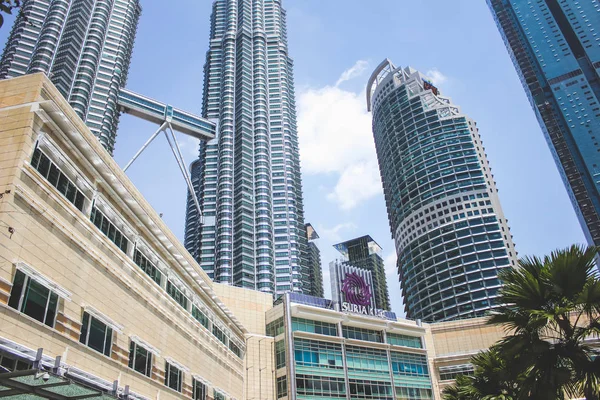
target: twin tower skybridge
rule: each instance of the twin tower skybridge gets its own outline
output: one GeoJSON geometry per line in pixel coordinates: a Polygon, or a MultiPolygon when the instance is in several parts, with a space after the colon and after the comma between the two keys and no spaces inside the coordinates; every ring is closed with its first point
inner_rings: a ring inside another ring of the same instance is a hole
{"type": "Polygon", "coordinates": [[[206,119],[131,91],[126,89],[121,89],[118,99],[118,104],[122,112],[127,113],[160,126],[150,137],[122,170],[126,171],[156,137],[162,132],[165,136],[179,167],[197,208],[201,223],[203,219],[201,208],[188,170],[175,134],[176,131],[200,140],[209,141],[217,138],[218,126],[218,121],[206,119]]]}

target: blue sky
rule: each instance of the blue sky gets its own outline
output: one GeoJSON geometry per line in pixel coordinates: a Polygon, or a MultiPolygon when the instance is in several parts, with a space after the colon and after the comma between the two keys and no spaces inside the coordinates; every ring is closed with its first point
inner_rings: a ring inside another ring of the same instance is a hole
{"type": "MultiPolygon", "coordinates": [[[[388,56],[398,67],[409,65],[430,75],[445,94],[477,121],[498,186],[502,205],[512,231],[519,255],[543,255],[558,247],[584,242],[584,237],[545,141],[485,2],[469,0],[433,0],[412,2],[393,0],[283,0],[288,13],[288,33],[290,53],[295,61],[295,74],[306,221],[314,225],[321,237],[319,241],[326,280],[325,289],[329,294],[328,265],[337,255],[332,244],[368,233],[382,246],[393,309],[402,316],[403,310],[395,264],[395,251],[388,224],[364,94],[364,87],[373,68],[388,56]]],[[[179,0],[172,2],[142,0],[143,8],[127,88],[193,112],[200,112],[202,93],[202,69],[208,41],[211,0],[179,0]]],[[[159,137],[128,171],[129,176],[178,237],[183,238],[186,186],[164,137],[159,137]]],[[[122,167],[157,127],[130,116],[122,116],[115,156],[122,167]]],[[[186,162],[190,163],[196,156],[198,143],[180,136],[186,162]]],[[[0,32],[0,42],[5,42],[13,19],[8,19],[0,32]]]]}

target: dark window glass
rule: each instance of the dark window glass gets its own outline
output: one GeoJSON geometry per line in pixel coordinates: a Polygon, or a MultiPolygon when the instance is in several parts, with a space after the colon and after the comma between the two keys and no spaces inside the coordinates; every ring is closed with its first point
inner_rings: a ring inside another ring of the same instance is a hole
{"type": "Polygon", "coordinates": [[[152,364],[152,353],[151,353],[143,347],[131,340],[129,356],[129,367],[140,373],[141,373],[149,377],[151,376],[152,364]]]}
{"type": "Polygon", "coordinates": [[[193,387],[192,396],[193,400],[206,400],[207,390],[207,388],[205,384],[196,379],[193,379],[193,387]]]}
{"type": "Polygon", "coordinates": [[[174,366],[166,362],[165,365],[165,386],[166,386],[181,393],[182,390],[182,371],[174,366]]]}
{"type": "Polygon", "coordinates": [[[209,329],[209,318],[199,309],[194,305],[192,307],[192,316],[206,328],[209,329]]]}
{"type": "Polygon", "coordinates": [[[148,258],[143,255],[140,251],[136,249],[134,253],[134,262],[153,280],[160,285],[161,281],[162,273],[157,269],[155,265],[148,260],[148,258]]]}
{"type": "Polygon", "coordinates": [[[80,342],[97,351],[107,356],[110,356],[112,347],[112,329],[104,323],[86,312],[84,313],[80,338],[80,342]]]}
{"type": "Polygon", "coordinates": [[[9,306],[51,327],[54,327],[55,320],[58,303],[58,295],[26,275],[22,271],[17,270],[14,281],[9,300],[9,306]]]}
{"type": "Polygon", "coordinates": [[[126,237],[122,235],[110,221],[95,207],[93,207],[90,219],[94,224],[97,227],[114,243],[125,253],[127,252],[129,241],[126,237]]]}
{"type": "Polygon", "coordinates": [[[178,288],[169,281],[167,281],[167,293],[179,304],[184,308],[187,309],[187,306],[188,300],[178,288]]]}
{"type": "Polygon", "coordinates": [[[32,158],[31,165],[38,170],[42,176],[48,180],[53,186],[73,204],[80,210],[83,210],[85,197],[83,195],[71,181],[59,170],[57,166],[50,161],[49,158],[38,149],[36,149],[32,158]]]}

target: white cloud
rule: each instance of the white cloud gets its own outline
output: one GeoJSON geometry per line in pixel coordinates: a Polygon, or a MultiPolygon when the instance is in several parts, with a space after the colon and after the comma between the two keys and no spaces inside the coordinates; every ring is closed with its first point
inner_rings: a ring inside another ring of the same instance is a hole
{"type": "Polygon", "coordinates": [[[336,83],[336,87],[342,83],[353,79],[361,76],[365,72],[369,65],[367,61],[363,60],[359,60],[350,68],[344,71],[336,83]]]}
{"type": "Polygon", "coordinates": [[[322,226],[319,226],[318,230],[320,237],[324,239],[328,242],[333,243],[341,242],[342,240],[341,233],[345,231],[353,231],[357,229],[357,227],[354,223],[348,222],[346,223],[339,224],[331,228],[327,228],[322,226]]]}
{"type": "Polygon", "coordinates": [[[344,210],[350,210],[362,202],[382,192],[382,187],[378,167],[375,160],[368,160],[348,167],[343,171],[333,191],[327,195],[327,199],[336,203],[344,210]]]}
{"type": "MultiPolygon", "coordinates": [[[[381,184],[377,166],[376,153],[371,128],[371,115],[367,112],[364,92],[357,93],[341,89],[336,86],[326,86],[321,88],[306,88],[298,95],[298,121],[300,150],[303,172],[309,174],[334,174],[338,176],[338,181],[334,188],[328,189],[327,199],[338,204],[343,210],[349,210],[381,192],[381,184]]],[[[366,62],[360,61],[340,76],[338,83],[357,77],[367,68],[366,62]]]]}
{"type": "MultiPolygon", "coordinates": [[[[397,276],[397,270],[396,266],[397,260],[397,255],[395,251],[393,251],[384,258],[384,265],[386,273],[386,275],[390,275],[398,277],[397,276]]],[[[388,284],[389,286],[389,281],[388,284]]]]}
{"type": "Polygon", "coordinates": [[[442,84],[448,80],[448,77],[446,76],[436,68],[435,67],[427,71],[425,75],[431,78],[433,84],[438,85],[442,84]]]}
{"type": "MultiPolygon", "coordinates": [[[[177,142],[185,161],[189,165],[190,162],[194,160],[198,157],[199,140],[190,136],[179,133],[176,132],[177,142]]],[[[170,148],[168,151],[170,152],[170,148]]]]}

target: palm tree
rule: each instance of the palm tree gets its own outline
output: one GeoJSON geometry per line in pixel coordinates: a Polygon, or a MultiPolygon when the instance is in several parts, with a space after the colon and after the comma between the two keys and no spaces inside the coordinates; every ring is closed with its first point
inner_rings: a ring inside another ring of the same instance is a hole
{"type": "Polygon", "coordinates": [[[443,394],[443,400],[517,400],[517,376],[514,371],[507,365],[507,361],[501,355],[497,348],[493,347],[488,350],[480,353],[473,357],[471,361],[474,367],[474,371],[473,376],[459,375],[456,380],[456,383],[444,389],[443,394]]]}
{"type": "Polygon", "coordinates": [[[574,245],[567,249],[556,251],[541,259],[537,257],[527,257],[521,260],[519,268],[502,270],[500,277],[504,285],[500,292],[499,301],[501,305],[490,318],[489,323],[502,325],[512,334],[499,342],[497,347],[503,358],[510,361],[509,367],[519,373],[519,398],[538,400],[574,398],[584,394],[587,400],[600,400],[600,360],[588,344],[588,340],[597,339],[600,333],[600,285],[594,260],[600,249],[593,247],[585,248],[574,245]]]}

